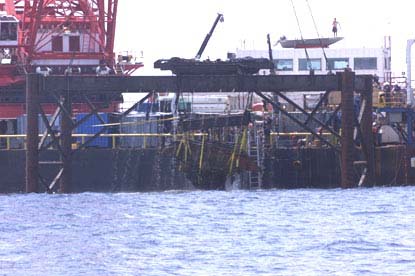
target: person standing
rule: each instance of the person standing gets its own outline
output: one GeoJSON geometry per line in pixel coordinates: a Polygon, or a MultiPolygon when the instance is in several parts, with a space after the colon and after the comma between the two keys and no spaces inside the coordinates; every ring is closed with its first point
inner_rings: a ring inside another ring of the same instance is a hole
{"type": "Polygon", "coordinates": [[[337,21],[335,17],[332,24],[332,30],[334,37],[337,37],[337,32],[338,28],[340,25],[338,21],[337,21]]]}

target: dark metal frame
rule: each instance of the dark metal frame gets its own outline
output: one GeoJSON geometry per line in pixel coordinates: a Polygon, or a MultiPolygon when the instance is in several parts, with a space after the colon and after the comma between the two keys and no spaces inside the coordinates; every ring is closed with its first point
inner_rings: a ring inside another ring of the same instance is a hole
{"type": "MultiPolygon", "coordinates": [[[[47,190],[53,190],[58,180],[60,180],[59,192],[70,192],[72,151],[71,146],[72,131],[77,124],[73,123],[71,117],[71,97],[82,95],[92,110],[90,116],[97,113],[97,110],[88,99],[89,94],[148,93],[140,102],[142,102],[155,92],[223,92],[246,92],[253,91],[262,98],[310,132],[327,145],[338,151],[340,150],[306,124],[311,120],[318,122],[322,127],[341,139],[342,177],[341,187],[347,188],[356,186],[353,175],[353,165],[356,160],[353,133],[355,125],[355,116],[353,110],[353,92],[359,92],[366,101],[359,128],[362,134],[361,149],[365,158],[366,170],[365,176],[366,182],[374,184],[374,148],[371,128],[372,116],[372,76],[355,76],[354,72],[347,71],[333,75],[269,75],[264,76],[254,75],[199,75],[130,77],[108,76],[54,76],[44,77],[34,74],[28,74],[27,79],[26,100],[28,117],[26,173],[26,192],[37,192],[39,173],[39,155],[38,130],[37,122],[39,113],[40,99],[52,94],[56,100],[63,116],[60,140],[61,163],[53,161],[57,164],[61,164],[62,168],[47,190]],[[284,110],[278,104],[262,92],[273,92],[283,99],[288,100],[280,91],[342,91],[342,132],[341,136],[325,123],[320,121],[314,117],[315,109],[310,114],[300,107],[295,107],[308,116],[305,123],[299,121],[284,110]]],[[[54,145],[59,145],[58,138],[54,136],[50,124],[46,135],[51,134],[54,145]]],[[[125,116],[137,107],[138,103],[120,116],[125,116]]],[[[89,141],[99,136],[102,132],[98,132],[89,141]]],[[[42,112],[42,119],[46,122],[46,117],[42,112]]]]}

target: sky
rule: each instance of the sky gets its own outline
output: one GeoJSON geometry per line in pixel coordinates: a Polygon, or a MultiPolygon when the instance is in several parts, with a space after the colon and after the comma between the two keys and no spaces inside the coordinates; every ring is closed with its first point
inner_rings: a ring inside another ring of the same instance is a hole
{"type": "Polygon", "coordinates": [[[341,24],[337,35],[345,38],[331,48],[383,47],[384,37],[390,35],[392,42],[392,72],[398,75],[405,70],[406,40],[415,37],[415,22],[411,19],[415,9],[415,1],[411,0],[272,0],[174,0],[119,0],[115,44],[116,52],[129,51],[139,57],[143,56],[144,68],[138,70],[136,75],[158,75],[167,73],[153,68],[154,60],[175,57],[194,58],[203,40],[210,29],[218,13],[223,13],[225,22],[219,23],[201,59],[226,59],[227,52],[234,52],[238,49],[246,49],[267,50],[266,36],[268,32],[274,44],[282,34],[289,39],[301,38],[300,29],[304,38],[317,38],[317,31],[321,37],[332,36],[331,27],[334,16],[341,24]],[[297,24],[295,12],[301,24],[297,24]],[[313,24],[313,17],[317,27],[313,24]]]}

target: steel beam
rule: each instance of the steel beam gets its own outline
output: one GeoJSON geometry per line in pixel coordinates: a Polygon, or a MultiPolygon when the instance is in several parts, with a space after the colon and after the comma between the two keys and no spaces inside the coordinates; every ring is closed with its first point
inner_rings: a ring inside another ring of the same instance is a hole
{"type": "Polygon", "coordinates": [[[372,130],[373,122],[372,114],[373,110],[372,111],[373,99],[372,100],[373,89],[372,82],[369,78],[367,85],[369,90],[360,93],[362,101],[366,103],[362,112],[362,116],[360,124],[362,136],[362,149],[366,159],[367,163],[367,170],[365,180],[362,185],[368,186],[372,186],[376,185],[375,168],[375,150],[374,139],[372,130]]]}
{"type": "Polygon", "coordinates": [[[316,118],[313,114],[310,114],[298,105],[297,104],[282,93],[278,92],[276,92],[280,98],[284,99],[286,101],[297,109],[305,115],[307,116],[307,121],[301,124],[302,127],[306,126],[308,121],[311,120],[312,120],[315,122],[324,129],[328,131],[337,138],[340,138],[340,135],[332,129],[325,123],[316,118]]]}
{"type": "MultiPolygon", "coordinates": [[[[341,90],[341,74],[335,75],[266,75],[262,76],[258,75],[225,75],[179,76],[132,76],[128,77],[114,76],[108,76],[104,77],[96,76],[51,76],[45,77],[43,91],[85,91],[88,93],[107,93],[122,92],[126,93],[163,92],[237,92],[260,91],[268,92],[287,91],[297,92],[304,91],[316,91],[341,90]]],[[[354,90],[359,91],[365,91],[366,85],[365,79],[372,77],[367,75],[355,76],[353,84],[354,90]]]]}
{"type": "Polygon", "coordinates": [[[310,117],[308,117],[304,124],[308,124],[311,118],[314,117],[315,114],[321,106],[327,99],[329,94],[332,91],[326,91],[323,95],[319,100],[317,104],[310,114],[309,113],[310,117]]]}
{"type": "Polygon", "coordinates": [[[54,133],[52,130],[52,126],[54,126],[56,121],[60,115],[61,111],[60,107],[57,108],[52,116],[50,123],[43,111],[41,105],[39,105],[43,121],[46,127],[46,130],[45,130],[41,139],[38,147],[39,151],[43,149],[47,138],[49,134],[52,136],[52,142],[47,144],[45,148],[48,148],[53,142],[56,146],[59,145],[59,141],[58,137],[55,137],[54,133]]]}
{"type": "MultiPolygon", "coordinates": [[[[348,71],[341,74],[333,75],[297,75],[285,76],[279,75],[275,76],[271,75],[264,76],[254,75],[211,75],[189,76],[154,76],[132,77],[110,76],[103,77],[95,76],[52,76],[44,77],[37,75],[28,75],[26,98],[28,114],[28,145],[26,170],[27,174],[26,191],[31,192],[37,190],[39,160],[38,153],[38,126],[37,122],[38,116],[38,103],[53,96],[64,114],[61,126],[62,168],[49,187],[51,190],[60,178],[60,192],[70,192],[71,176],[71,165],[72,151],[71,146],[72,130],[74,125],[71,119],[71,101],[84,93],[88,96],[92,94],[108,95],[119,93],[179,92],[239,92],[258,91],[271,92],[290,91],[294,92],[313,91],[342,90],[342,187],[346,188],[354,186],[353,171],[354,152],[353,135],[353,91],[370,91],[372,76],[357,76],[348,71]],[[59,105],[59,97],[66,99],[63,104],[59,105]]],[[[306,126],[304,127],[330,147],[337,148],[313,130],[306,126]]],[[[255,92],[265,100],[272,103],[275,109],[280,109],[278,105],[260,92],[255,92]]],[[[281,110],[285,115],[290,116],[285,111],[281,110]]]]}
{"type": "Polygon", "coordinates": [[[68,112],[70,116],[64,114],[61,119],[61,144],[62,152],[61,156],[62,166],[62,172],[60,178],[60,185],[59,189],[61,193],[66,193],[70,192],[71,187],[72,169],[71,170],[72,164],[72,131],[73,127],[71,115],[72,113],[72,104],[71,97],[70,93],[66,93],[63,104],[64,108],[68,112]]]}
{"type": "Polygon", "coordinates": [[[40,143],[39,141],[38,150],[41,151],[42,149],[46,149],[52,144],[56,146],[61,153],[63,151],[62,150],[59,143],[59,139],[55,134],[52,128],[54,122],[59,115],[59,107],[53,116],[52,121],[52,123],[49,122],[44,112],[40,106],[40,113],[44,124],[46,128],[46,130],[42,137],[40,143]],[[43,145],[49,134],[52,138],[52,142],[48,144],[46,148],[43,148],[43,145]]]}
{"type": "MultiPolygon", "coordinates": [[[[113,93],[121,93],[176,92],[179,90],[179,78],[182,92],[236,92],[259,91],[273,92],[278,91],[292,91],[290,92],[310,91],[341,90],[341,75],[295,75],[291,76],[281,75],[253,76],[249,75],[201,76],[129,76],[74,76],[54,76],[42,77],[42,91],[47,91],[48,93],[41,93],[39,101],[43,103],[56,103],[57,100],[49,93],[54,92],[60,94],[64,91],[73,91],[73,101],[79,101],[78,97],[79,91],[85,91],[89,94],[106,95],[113,93]]],[[[0,89],[0,103],[25,103],[25,86],[13,88],[0,89]]],[[[367,83],[366,79],[373,77],[369,75],[361,75],[354,78],[354,90],[358,92],[363,91],[368,91],[367,83]]]]}
{"type": "Polygon", "coordinates": [[[278,104],[274,102],[266,96],[260,92],[255,92],[255,93],[268,103],[272,105],[274,109],[279,111],[283,114],[289,118],[319,139],[323,143],[332,148],[338,153],[339,149],[328,141],[321,135],[319,134],[310,127],[306,125],[295,117],[285,110],[278,104]]]}

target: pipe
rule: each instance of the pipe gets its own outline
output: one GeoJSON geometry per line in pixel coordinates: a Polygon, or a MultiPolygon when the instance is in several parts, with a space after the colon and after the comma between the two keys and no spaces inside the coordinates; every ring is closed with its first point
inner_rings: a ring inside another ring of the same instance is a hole
{"type": "Polygon", "coordinates": [[[413,107],[414,103],[414,99],[413,92],[411,85],[411,48],[414,43],[415,43],[415,39],[411,39],[407,40],[406,58],[407,68],[407,77],[406,81],[407,91],[407,104],[409,107],[413,107]]]}

